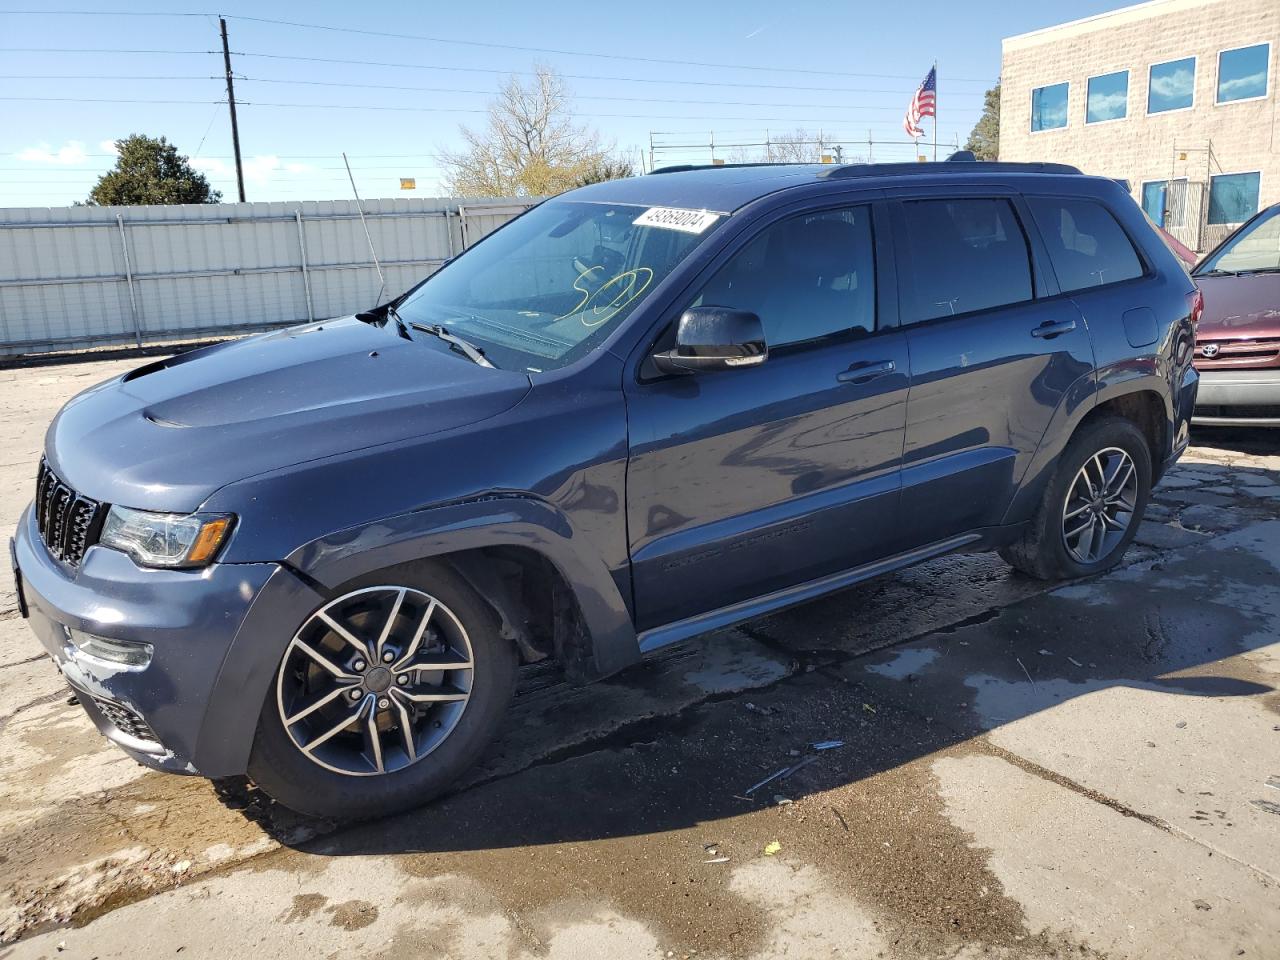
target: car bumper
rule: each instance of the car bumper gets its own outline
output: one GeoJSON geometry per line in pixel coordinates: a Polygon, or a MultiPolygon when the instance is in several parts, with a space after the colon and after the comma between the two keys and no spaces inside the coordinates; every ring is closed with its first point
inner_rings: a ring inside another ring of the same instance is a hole
{"type": "Polygon", "coordinates": [[[1200,425],[1241,426],[1280,426],[1280,369],[1262,370],[1220,370],[1200,370],[1200,384],[1192,423],[1200,425]]]}
{"type": "Polygon", "coordinates": [[[319,598],[276,563],[217,564],[195,571],[142,569],[122,552],[91,546],[77,570],[66,567],[49,554],[40,539],[30,507],[21,518],[11,549],[20,600],[32,629],[100,732],[146,766],[169,771],[217,777],[244,773],[259,712],[277,660],[296,627],[319,598]],[[152,653],[146,666],[127,666],[86,655],[71,642],[69,629],[113,640],[149,645],[152,653]]]}

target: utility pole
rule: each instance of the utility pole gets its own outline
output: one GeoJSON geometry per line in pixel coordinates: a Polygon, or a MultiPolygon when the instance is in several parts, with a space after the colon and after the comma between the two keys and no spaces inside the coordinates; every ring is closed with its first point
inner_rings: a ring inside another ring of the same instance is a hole
{"type": "Polygon", "coordinates": [[[246,198],[245,193],[243,171],[236,113],[236,105],[226,23],[225,19],[220,17],[219,19],[227,89],[238,190],[239,202],[245,202],[246,198]]]}

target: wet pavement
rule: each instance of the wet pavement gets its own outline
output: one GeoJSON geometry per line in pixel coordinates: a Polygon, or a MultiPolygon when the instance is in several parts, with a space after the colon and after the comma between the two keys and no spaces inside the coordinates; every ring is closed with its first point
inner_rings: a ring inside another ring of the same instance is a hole
{"type": "MultiPolygon", "coordinates": [[[[1280,434],[1208,431],[1156,492],[1150,516],[1122,570],[1082,584],[1050,585],[1018,577],[993,555],[947,558],[676,648],[597,686],[569,688],[546,665],[526,669],[508,730],[456,793],[418,812],[357,827],[307,821],[282,812],[244,785],[148,773],[98,738],[15,612],[7,574],[0,600],[0,876],[0,957],[228,956],[264,946],[278,956],[658,958],[1280,957],[1280,434]],[[793,770],[747,794],[751,787],[780,770],[793,770]]],[[[0,521],[12,527],[28,497],[45,423],[71,393],[134,363],[115,361],[0,371],[0,521]]]]}

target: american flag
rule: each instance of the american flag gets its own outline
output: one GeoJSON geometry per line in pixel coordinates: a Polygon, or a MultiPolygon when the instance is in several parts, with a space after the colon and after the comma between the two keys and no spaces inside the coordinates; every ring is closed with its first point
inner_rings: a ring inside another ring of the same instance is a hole
{"type": "Polygon", "coordinates": [[[908,137],[919,138],[925,134],[920,126],[921,120],[925,117],[936,117],[936,65],[929,72],[925,79],[915,92],[904,118],[903,125],[908,137]]]}

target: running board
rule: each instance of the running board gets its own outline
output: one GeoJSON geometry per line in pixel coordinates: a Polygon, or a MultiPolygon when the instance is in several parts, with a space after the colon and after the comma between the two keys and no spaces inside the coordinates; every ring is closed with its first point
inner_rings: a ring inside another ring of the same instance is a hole
{"type": "Polygon", "coordinates": [[[980,533],[967,533],[867,564],[820,578],[645,631],[639,635],[640,652],[644,654],[703,633],[740,623],[799,604],[877,576],[910,566],[959,549],[981,539],[980,533]]]}

